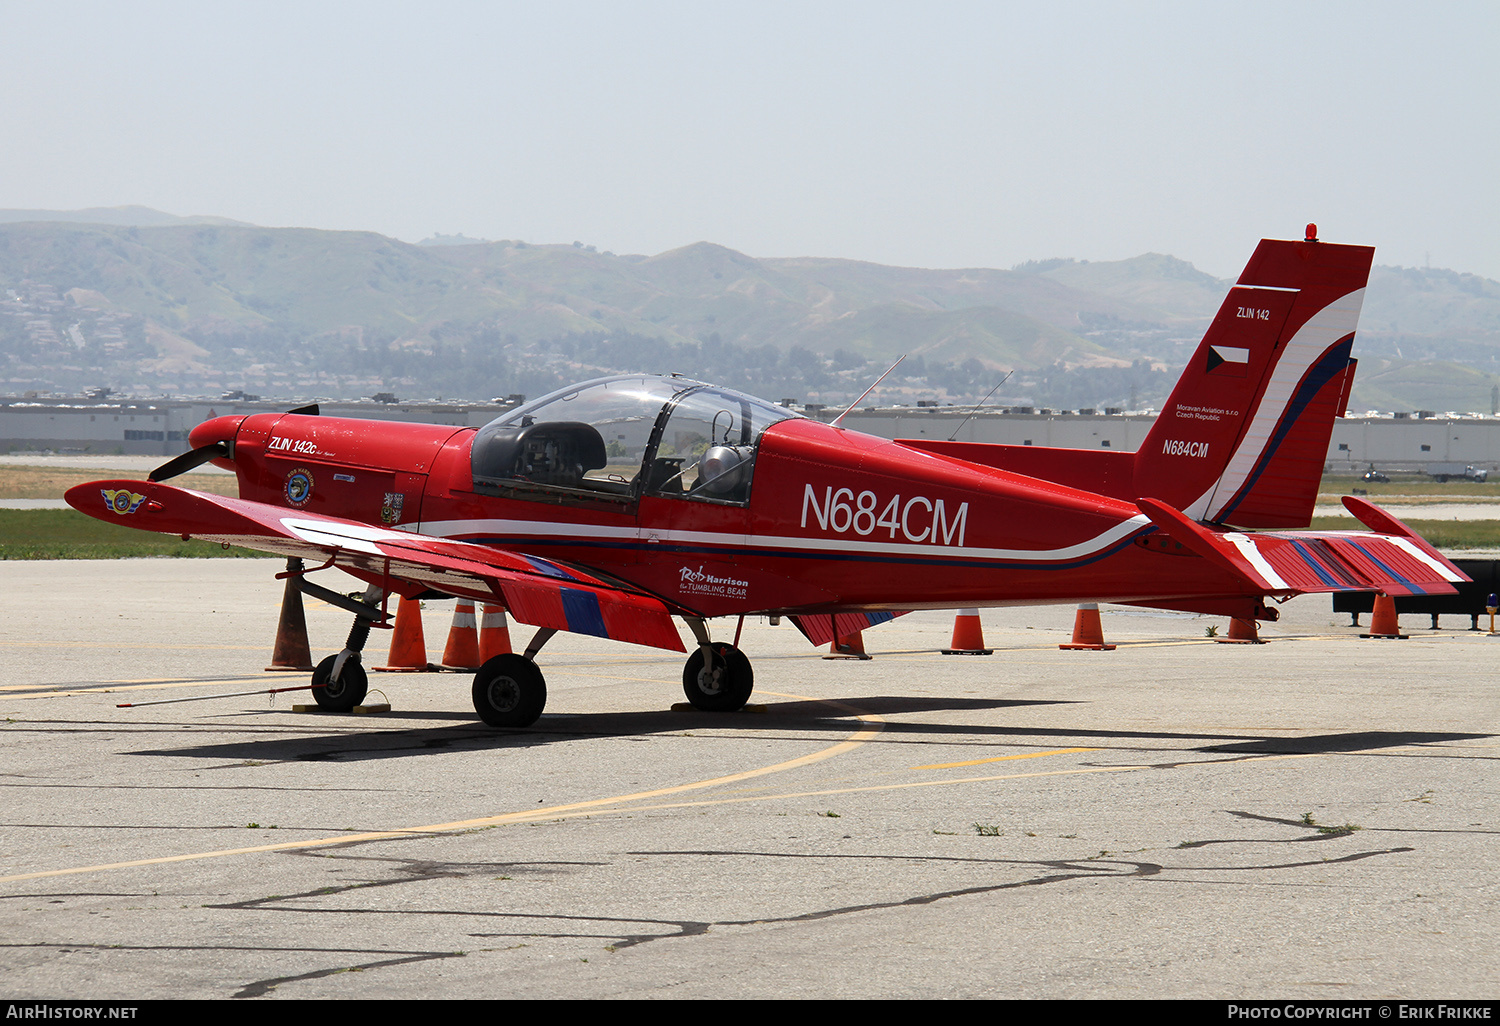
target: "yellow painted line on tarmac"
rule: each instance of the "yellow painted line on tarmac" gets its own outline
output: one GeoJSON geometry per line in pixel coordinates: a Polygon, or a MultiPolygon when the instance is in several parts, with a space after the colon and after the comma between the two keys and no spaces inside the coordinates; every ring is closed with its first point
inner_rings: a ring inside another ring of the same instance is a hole
{"type": "Polygon", "coordinates": [[[1066,749],[1031,753],[1024,753],[958,762],[922,765],[912,768],[918,770],[943,769],[957,768],[997,762],[1037,758],[1065,754],[1075,754],[1100,750],[1096,748],[1070,748],[1066,749]]]}
{"type": "Polygon", "coordinates": [[[669,685],[673,683],[672,679],[659,676],[655,677],[641,677],[595,672],[583,672],[575,670],[568,671],[570,676],[596,680],[633,682],[660,685],[669,685]]]}
{"type": "MultiPolygon", "coordinates": [[[[267,684],[269,691],[278,679],[274,677],[244,677],[208,681],[196,680],[122,682],[106,682],[88,686],[72,686],[64,689],[60,686],[53,690],[47,690],[48,685],[12,685],[0,686],[0,690],[6,698],[33,699],[86,696],[193,687],[213,687],[247,684],[267,684]]],[[[216,695],[204,695],[205,698],[221,697],[216,695]]]]}
{"type": "MultiPolygon", "coordinates": [[[[638,812],[718,806],[751,802],[837,796],[851,794],[1050,777],[1105,773],[1121,773],[1164,768],[1186,768],[1290,759],[1321,758],[1349,753],[1297,753],[1277,755],[1253,755],[1238,759],[1180,763],[1165,767],[1157,765],[1129,765],[1109,767],[1082,767],[1060,770],[978,776],[948,779],[846,787],[800,792],[784,792],[747,796],[729,796],[708,800],[667,803],[618,809],[592,810],[546,815],[539,809],[536,819],[562,819],[620,812],[638,812]]],[[[513,822],[526,821],[518,816],[513,822]]],[[[1079,749],[1085,751],[1099,749],[1079,749]]]]}
{"type": "Polygon", "coordinates": [[[7,883],[152,865],[166,864],[265,852],[305,849],[376,840],[405,838],[516,823],[612,811],[609,807],[728,784],[808,766],[847,752],[870,740],[884,728],[885,720],[876,714],[863,714],[842,702],[777,693],[777,697],[828,704],[854,714],[864,725],[842,741],[820,751],[763,767],[699,781],[624,795],[459,821],[392,830],[345,834],[332,837],[132,860],[121,862],[19,874],[0,877],[0,883],[7,883]]]}
{"type": "MultiPolygon", "coordinates": [[[[1179,639],[1159,641],[1128,641],[1110,642],[1120,649],[1190,646],[1209,644],[1213,643],[1213,639],[1179,639]]],[[[997,645],[991,650],[997,655],[1058,651],[1057,644],[1042,643],[1010,646],[997,645]]],[[[936,654],[936,650],[886,651],[871,649],[871,657],[915,659],[936,654]]]]}
{"type": "MultiPolygon", "coordinates": [[[[699,801],[668,803],[619,809],[601,810],[606,813],[623,812],[638,812],[725,805],[749,802],[835,796],[840,795],[944,786],[1069,775],[1132,772],[1154,768],[1145,764],[1113,767],[1085,767],[1063,770],[981,776],[930,781],[914,781],[899,783],[846,787],[800,792],[782,792],[760,795],[728,797],[699,801]]],[[[560,815],[542,815],[540,809],[536,818],[559,819],[598,814],[599,810],[580,812],[566,812],[560,815]]]]}
{"type": "Polygon", "coordinates": [[[162,651],[243,651],[262,650],[267,646],[208,644],[185,645],[180,644],[62,641],[0,641],[0,648],[63,648],[141,650],[162,651]]]}

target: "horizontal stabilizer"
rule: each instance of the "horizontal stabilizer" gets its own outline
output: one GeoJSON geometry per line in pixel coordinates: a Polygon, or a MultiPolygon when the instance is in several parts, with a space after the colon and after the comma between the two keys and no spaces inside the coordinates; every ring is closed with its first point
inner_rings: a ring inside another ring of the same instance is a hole
{"type": "Polygon", "coordinates": [[[1195,522],[1180,512],[1154,499],[1140,499],[1139,506],[1158,528],[1180,543],[1239,577],[1254,591],[1273,595],[1349,591],[1379,591],[1391,595],[1454,594],[1454,584],[1469,580],[1460,570],[1398,520],[1361,499],[1345,499],[1345,504],[1371,531],[1280,531],[1251,533],[1219,530],[1195,522]]]}
{"type": "Polygon", "coordinates": [[[335,565],[366,581],[396,592],[415,594],[429,590],[503,605],[517,621],[533,626],[590,635],[682,652],[682,641],[665,605],[655,597],[627,590],[567,566],[534,556],[465,542],[436,538],[250,501],[206,494],[148,481],[93,481],[67,490],[64,498],[77,510],[104,521],[145,530],[212,541],[335,565]]]}

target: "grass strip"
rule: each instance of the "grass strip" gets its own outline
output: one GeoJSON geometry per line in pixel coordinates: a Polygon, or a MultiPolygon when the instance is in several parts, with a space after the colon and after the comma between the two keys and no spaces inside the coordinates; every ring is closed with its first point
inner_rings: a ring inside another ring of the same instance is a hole
{"type": "MultiPolygon", "coordinates": [[[[1500,520],[1429,520],[1401,518],[1403,522],[1430,544],[1441,550],[1484,549],[1500,548],[1500,520]]],[[[1330,517],[1313,517],[1311,528],[1315,530],[1367,530],[1364,526],[1352,517],[1330,517]]]]}
{"type": "Polygon", "coordinates": [[[236,547],[226,548],[215,542],[195,540],[185,542],[176,536],[143,531],[98,520],[73,510],[0,510],[0,560],[108,559],[157,557],[194,558],[274,558],[267,554],[236,547]]]}
{"type": "Polygon", "coordinates": [[[1355,476],[1329,475],[1322,478],[1319,487],[1319,494],[1334,496],[1352,494],[1357,490],[1364,492],[1367,498],[1377,502],[1381,497],[1396,496],[1420,496],[1456,500],[1483,498],[1500,498],[1500,478],[1483,482],[1456,480],[1440,483],[1424,475],[1395,475],[1389,483],[1366,482],[1355,476]]]}
{"type": "MultiPolygon", "coordinates": [[[[0,465],[0,499],[60,499],[68,488],[91,481],[143,479],[147,472],[100,469],[0,465]]],[[[221,495],[238,497],[238,483],[235,475],[198,472],[179,476],[171,481],[174,486],[221,495]]]]}

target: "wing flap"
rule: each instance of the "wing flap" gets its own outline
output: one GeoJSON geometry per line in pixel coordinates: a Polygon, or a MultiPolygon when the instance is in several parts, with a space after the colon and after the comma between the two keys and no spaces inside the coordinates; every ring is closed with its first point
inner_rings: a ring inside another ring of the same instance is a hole
{"type": "Polygon", "coordinates": [[[238,499],[200,493],[163,484],[137,481],[98,481],[70,488],[64,496],[73,508],[101,520],[150,531],[200,538],[277,554],[328,561],[367,580],[390,580],[503,605],[517,621],[534,626],[591,635],[676,651],[686,650],[666,606],[653,596],[627,590],[574,569],[541,558],[475,544],[425,536],[238,499]]]}
{"type": "Polygon", "coordinates": [[[894,612],[879,611],[831,614],[795,615],[790,617],[794,624],[814,646],[831,645],[837,638],[843,638],[889,621],[899,616],[904,615],[905,611],[894,612]]]}

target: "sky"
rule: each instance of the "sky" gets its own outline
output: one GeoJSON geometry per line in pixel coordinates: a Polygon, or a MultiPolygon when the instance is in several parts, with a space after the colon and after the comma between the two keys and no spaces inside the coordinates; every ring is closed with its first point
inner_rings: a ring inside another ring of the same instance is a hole
{"type": "Polygon", "coordinates": [[[1500,279],[1500,2],[1302,3],[717,2],[504,2],[108,2],[0,0],[0,208],[68,209],[139,204],[182,215],[211,214],[264,225],[374,231],[414,243],[437,232],[651,254],[706,240],[759,257],[825,256],[921,267],[1003,267],[1053,257],[1105,260],[1168,252],[1220,277],[1235,277],[1259,237],[1296,237],[1314,220],[1324,240],[1376,245],[1376,263],[1450,268],[1500,279]]]}

